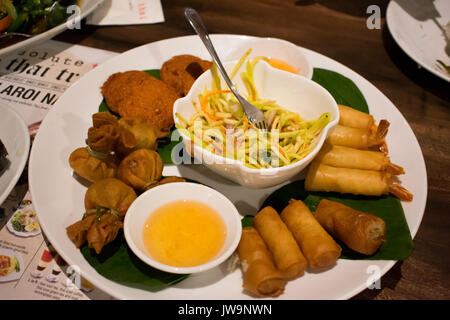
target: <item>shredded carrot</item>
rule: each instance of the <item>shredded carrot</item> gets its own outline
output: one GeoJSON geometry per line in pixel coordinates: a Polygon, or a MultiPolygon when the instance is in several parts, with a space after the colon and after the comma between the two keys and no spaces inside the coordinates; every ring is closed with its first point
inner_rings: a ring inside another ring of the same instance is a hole
{"type": "Polygon", "coordinates": [[[244,124],[244,128],[243,129],[244,133],[248,130],[249,126],[249,123],[246,117],[244,117],[243,120],[244,124]]]}
{"type": "Polygon", "coordinates": [[[209,92],[202,98],[201,105],[202,110],[211,120],[216,121],[222,118],[223,117],[218,117],[210,114],[207,110],[207,102],[208,98],[214,95],[218,94],[227,93],[231,93],[231,91],[229,90],[219,90],[215,91],[209,92]]]}

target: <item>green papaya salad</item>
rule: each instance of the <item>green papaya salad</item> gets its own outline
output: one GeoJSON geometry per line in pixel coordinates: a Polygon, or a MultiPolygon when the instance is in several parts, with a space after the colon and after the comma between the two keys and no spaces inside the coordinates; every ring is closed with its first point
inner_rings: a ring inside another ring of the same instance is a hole
{"type": "Polygon", "coordinates": [[[230,74],[232,81],[240,67],[246,62],[245,69],[240,76],[247,92],[245,98],[264,113],[265,118],[269,130],[259,130],[248,120],[242,107],[229,89],[223,89],[216,65],[211,67],[212,79],[211,89],[205,88],[202,94],[198,95],[198,103],[192,101],[196,112],[190,119],[186,119],[177,113],[178,121],[177,128],[192,139],[196,144],[213,153],[224,157],[228,159],[239,160],[247,167],[255,169],[271,168],[285,166],[296,162],[307,156],[315,146],[317,138],[322,130],[330,122],[330,113],[324,113],[314,120],[305,120],[298,114],[282,107],[273,100],[261,98],[255,85],[253,72],[255,65],[265,57],[247,58],[251,51],[250,48],[237,63],[230,74]]]}
{"type": "Polygon", "coordinates": [[[66,21],[70,14],[67,12],[67,8],[72,5],[76,5],[79,1],[75,0],[0,0],[0,32],[15,32],[33,35],[41,33],[58,25],[66,21]]]}

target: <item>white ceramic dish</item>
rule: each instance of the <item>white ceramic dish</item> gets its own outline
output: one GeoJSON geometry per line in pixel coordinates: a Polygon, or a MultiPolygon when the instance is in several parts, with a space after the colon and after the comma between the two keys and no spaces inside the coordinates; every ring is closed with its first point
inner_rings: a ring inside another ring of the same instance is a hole
{"type": "Polygon", "coordinates": [[[445,80],[450,82],[450,75],[437,61],[439,60],[450,67],[450,35],[446,28],[450,22],[450,1],[446,0],[423,1],[415,0],[394,0],[389,3],[386,13],[386,21],[390,32],[394,39],[406,54],[407,54],[421,66],[437,76],[445,80]]]}
{"type": "Polygon", "coordinates": [[[0,203],[1,205],[16,184],[22,173],[27,161],[30,148],[30,138],[27,126],[19,114],[10,107],[6,105],[0,104],[0,137],[8,152],[7,160],[9,164],[0,174],[0,203]]]}
{"type": "Polygon", "coordinates": [[[311,79],[313,75],[313,67],[302,53],[299,51],[297,46],[287,41],[274,38],[257,38],[247,42],[242,45],[235,48],[229,54],[224,57],[224,61],[239,60],[250,47],[252,50],[249,57],[253,57],[262,56],[282,60],[298,70],[299,70],[299,75],[303,76],[308,79],[311,79]]]}
{"type": "Polygon", "coordinates": [[[181,183],[172,183],[153,188],[140,195],[132,204],[128,210],[124,220],[124,233],[127,243],[133,252],[143,261],[149,265],[157,269],[172,273],[183,274],[189,274],[207,271],[219,265],[231,256],[237,247],[242,231],[241,218],[233,203],[219,192],[213,189],[203,185],[194,183],[183,182],[181,183]],[[193,267],[176,267],[167,265],[159,262],[149,256],[145,247],[143,239],[143,231],[146,221],[155,210],[164,205],[174,201],[182,201],[184,200],[197,201],[206,204],[215,210],[221,217],[225,224],[227,232],[225,242],[220,251],[214,259],[204,264],[193,267]]]}
{"type": "MultiPolygon", "coordinates": [[[[255,65],[254,76],[255,86],[261,99],[275,100],[280,106],[297,113],[306,120],[314,120],[326,112],[330,113],[330,122],[325,126],[316,140],[314,149],[304,158],[290,165],[265,169],[251,169],[238,160],[233,160],[214,154],[195,143],[193,153],[197,160],[213,171],[243,186],[250,188],[264,188],[277,185],[292,178],[300,173],[314,158],[322,146],[326,138],[339,121],[339,112],[336,102],[329,92],[312,80],[274,68],[264,61],[260,61],[255,65]]],[[[199,105],[198,96],[206,87],[211,91],[212,78],[211,72],[207,71],[196,80],[187,96],[176,101],[174,105],[173,112],[175,123],[181,124],[176,114],[180,114],[185,119],[191,119],[195,112],[193,101],[199,105]]],[[[233,80],[238,91],[242,94],[246,93],[245,87],[240,77],[236,76],[233,80]]],[[[223,64],[229,74],[238,61],[230,61],[223,64]]],[[[192,142],[189,136],[180,131],[181,135],[186,146],[191,146],[192,142]]],[[[245,62],[236,73],[238,75],[246,70],[245,62]]],[[[222,84],[226,83],[221,77],[222,84]]]]}
{"type": "Polygon", "coordinates": [[[39,43],[52,38],[62,32],[66,30],[68,26],[73,26],[77,22],[82,20],[100,5],[104,0],[82,0],[80,8],[80,16],[71,16],[66,23],[63,23],[55,27],[37,35],[14,44],[4,48],[0,48],[0,55],[4,55],[13,51],[19,49],[33,45],[35,45],[39,43]]]}
{"type": "MultiPolygon", "coordinates": [[[[68,157],[74,149],[84,145],[87,131],[91,124],[91,115],[97,111],[102,98],[99,88],[112,73],[134,69],[143,70],[160,68],[163,62],[178,54],[192,54],[208,60],[210,56],[197,35],[164,40],[139,47],[111,59],[87,74],[63,94],[45,118],[34,141],[29,164],[29,182],[33,201],[43,232],[61,256],[71,265],[78,265],[83,276],[98,288],[120,299],[182,299],[247,300],[253,298],[242,291],[242,272],[225,273],[220,266],[203,273],[191,276],[174,286],[157,292],[146,291],[122,285],[102,277],[84,258],[67,236],[65,228],[80,219],[84,211],[83,198],[87,188],[73,178],[71,169],[68,164],[68,157]]],[[[405,119],[391,101],[373,85],[349,68],[327,57],[312,51],[298,47],[314,67],[336,71],[354,81],[366,99],[371,113],[377,121],[388,118],[391,124],[387,138],[391,161],[405,168],[406,174],[399,177],[402,185],[415,195],[413,201],[402,205],[412,236],[416,235],[424,213],[427,196],[427,175],[421,149],[413,132],[405,119]]],[[[303,277],[289,282],[279,299],[347,299],[366,289],[369,279],[375,280],[387,272],[397,261],[362,261],[338,260],[338,264],[326,272],[316,273],[307,272],[303,277]]],[[[255,214],[269,194],[279,188],[249,189],[235,184],[200,165],[165,166],[164,176],[179,175],[198,181],[217,190],[231,200],[241,214],[255,214]]],[[[220,56],[225,56],[238,46],[245,46],[246,42],[255,38],[247,36],[227,35],[212,35],[212,40],[220,56]]],[[[381,278],[380,286],[384,288],[385,284],[381,278]]]]}

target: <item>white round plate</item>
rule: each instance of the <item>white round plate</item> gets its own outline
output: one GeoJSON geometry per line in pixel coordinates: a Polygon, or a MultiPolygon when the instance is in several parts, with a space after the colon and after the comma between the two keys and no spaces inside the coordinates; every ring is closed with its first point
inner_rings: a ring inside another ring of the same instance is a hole
{"type": "Polygon", "coordinates": [[[3,203],[17,182],[21,175],[27,161],[30,147],[30,138],[27,126],[19,114],[10,107],[6,105],[0,104],[0,138],[7,149],[8,155],[7,157],[9,164],[7,168],[0,172],[0,205],[3,203]]]}
{"type": "Polygon", "coordinates": [[[80,16],[75,16],[68,19],[66,23],[63,23],[57,26],[37,35],[14,44],[0,49],[0,55],[6,54],[15,50],[37,44],[44,41],[52,38],[62,32],[66,30],[68,25],[74,25],[74,23],[83,19],[99,6],[104,0],[82,0],[80,8],[80,16]]]}
{"type": "Polygon", "coordinates": [[[8,256],[12,258],[15,257],[17,258],[19,262],[20,269],[17,273],[17,271],[13,271],[12,273],[7,276],[0,276],[0,282],[5,282],[17,280],[21,277],[26,267],[24,264],[22,255],[20,252],[8,249],[2,248],[0,248],[0,255],[3,255],[8,256]]]}
{"type": "MultiPolygon", "coordinates": [[[[242,275],[240,269],[226,275],[224,266],[219,266],[207,272],[195,275],[170,288],[156,292],[146,291],[125,286],[102,277],[89,264],[67,236],[65,228],[80,219],[84,211],[83,201],[86,187],[73,178],[68,162],[69,155],[75,149],[84,145],[92,114],[96,113],[102,98],[99,88],[112,73],[136,69],[159,69],[163,62],[178,54],[192,54],[205,59],[211,59],[198,36],[186,36],[151,43],[131,50],[106,62],[87,74],[63,94],[43,121],[32,148],[29,167],[29,182],[34,205],[43,231],[55,248],[68,263],[79,266],[82,275],[99,288],[115,297],[125,299],[253,299],[242,291],[242,275]]],[[[427,177],[422,153],[416,138],[407,122],[391,101],[365,79],[341,64],[315,52],[298,47],[313,66],[333,70],[353,80],[363,93],[376,120],[387,118],[391,124],[387,140],[392,161],[404,167],[406,174],[400,177],[402,184],[415,195],[413,202],[402,204],[412,236],[416,234],[424,212],[427,193],[427,177]]],[[[300,278],[288,283],[285,292],[278,299],[347,299],[367,288],[366,282],[374,277],[374,270],[382,275],[394,265],[396,261],[361,261],[339,260],[336,266],[326,272],[306,274],[300,278]]],[[[242,215],[255,214],[269,194],[281,186],[256,190],[239,186],[209,171],[200,165],[165,166],[163,175],[180,175],[203,183],[221,192],[233,202],[242,215]]],[[[229,35],[213,35],[212,40],[220,56],[224,58],[236,47],[255,37],[229,35]]]]}
{"type": "Polygon", "coordinates": [[[445,80],[450,82],[450,75],[437,60],[442,61],[445,65],[450,66],[450,0],[391,0],[387,7],[386,16],[386,21],[390,32],[397,43],[402,49],[407,54],[420,65],[437,76],[445,80]]]}

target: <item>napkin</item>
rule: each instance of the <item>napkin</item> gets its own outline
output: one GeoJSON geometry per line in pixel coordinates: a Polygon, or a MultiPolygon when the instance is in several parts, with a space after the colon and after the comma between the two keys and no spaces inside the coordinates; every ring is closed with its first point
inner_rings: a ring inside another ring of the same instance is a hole
{"type": "Polygon", "coordinates": [[[160,0],[105,0],[92,14],[87,17],[86,23],[93,25],[122,25],[145,24],[164,22],[164,16],[160,0]]]}

